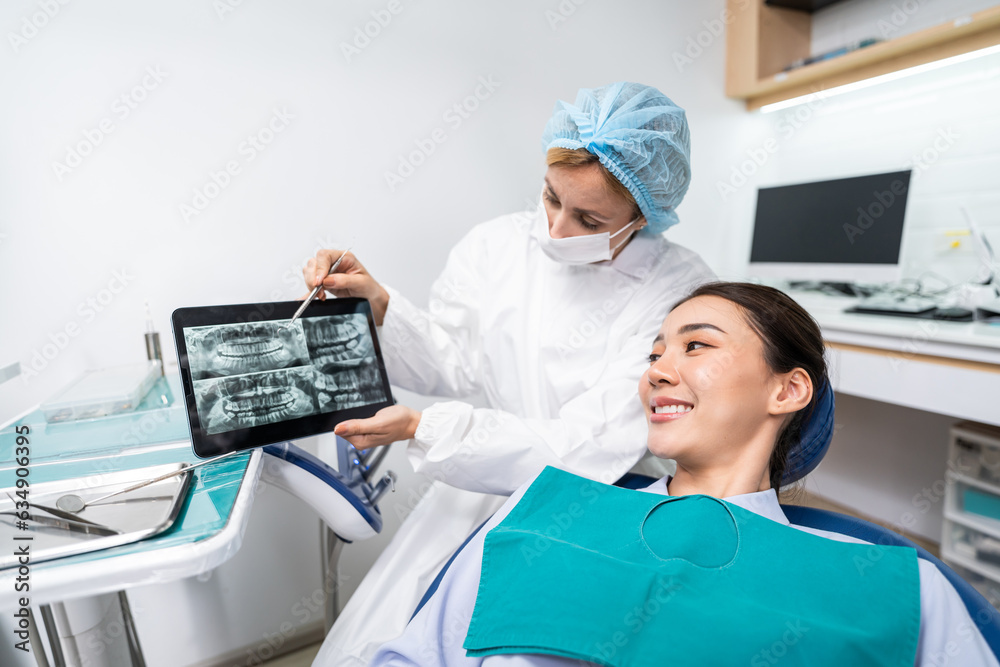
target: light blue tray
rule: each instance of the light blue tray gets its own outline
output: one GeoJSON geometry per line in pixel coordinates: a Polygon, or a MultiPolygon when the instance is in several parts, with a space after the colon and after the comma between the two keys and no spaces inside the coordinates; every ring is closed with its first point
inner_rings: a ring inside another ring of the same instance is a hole
{"type": "MultiPolygon", "coordinates": [[[[178,377],[160,378],[134,412],[95,419],[47,425],[39,409],[0,428],[0,487],[14,486],[17,480],[15,451],[18,426],[27,425],[30,453],[29,480],[32,484],[176,462],[200,463],[192,450],[184,402],[178,377]]],[[[172,527],[156,536],[134,543],[37,564],[33,569],[39,571],[62,565],[194,543],[216,534],[225,526],[232,512],[252,454],[248,452],[193,470],[188,494],[172,527]]]]}
{"type": "Polygon", "coordinates": [[[0,428],[0,471],[14,459],[17,434],[15,427],[28,426],[32,462],[37,463],[51,459],[72,459],[80,456],[107,455],[191,438],[179,377],[160,377],[134,411],[99,418],[50,424],[46,422],[41,410],[37,409],[19,419],[0,428]]]}

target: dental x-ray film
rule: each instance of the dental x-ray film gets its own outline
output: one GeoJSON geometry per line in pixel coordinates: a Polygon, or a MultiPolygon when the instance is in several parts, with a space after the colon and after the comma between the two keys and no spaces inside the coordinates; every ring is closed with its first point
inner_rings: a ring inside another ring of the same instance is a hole
{"type": "Polygon", "coordinates": [[[304,437],[331,430],[342,420],[369,416],[393,403],[368,303],[360,299],[334,299],[312,303],[294,324],[288,324],[298,302],[178,309],[173,317],[175,339],[195,451],[200,456],[215,456],[231,451],[304,437]]]}

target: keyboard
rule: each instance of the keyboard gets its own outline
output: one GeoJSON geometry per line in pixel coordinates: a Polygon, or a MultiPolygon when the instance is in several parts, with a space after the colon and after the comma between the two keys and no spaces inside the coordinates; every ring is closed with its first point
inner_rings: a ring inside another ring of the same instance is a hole
{"type": "MultiPolygon", "coordinates": [[[[969,322],[975,320],[973,310],[952,306],[943,307],[937,300],[926,297],[912,296],[901,298],[884,294],[858,299],[854,297],[836,296],[808,291],[796,291],[789,290],[788,294],[809,312],[818,317],[842,313],[903,317],[963,322],[969,322]]],[[[1000,310],[1000,300],[997,300],[995,306],[1000,310]]]]}
{"type": "Polygon", "coordinates": [[[852,307],[845,309],[845,312],[911,317],[917,317],[933,312],[937,307],[936,303],[929,299],[917,297],[909,297],[901,299],[882,297],[869,298],[860,300],[852,307]]]}

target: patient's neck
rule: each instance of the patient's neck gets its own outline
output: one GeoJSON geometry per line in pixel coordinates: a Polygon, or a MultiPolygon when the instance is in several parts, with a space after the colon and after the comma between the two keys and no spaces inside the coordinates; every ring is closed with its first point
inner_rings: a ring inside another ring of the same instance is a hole
{"type": "Polygon", "coordinates": [[[688,470],[678,464],[677,471],[668,484],[668,491],[671,496],[702,494],[718,498],[723,498],[766,490],[770,487],[767,468],[755,470],[734,471],[730,470],[688,470]]]}
{"type": "Polygon", "coordinates": [[[676,458],[677,469],[668,486],[668,492],[673,496],[700,494],[723,498],[766,490],[770,487],[769,462],[774,440],[765,436],[751,437],[750,441],[736,451],[731,450],[725,454],[717,453],[706,460],[696,456],[676,458]]]}
{"type": "Polygon", "coordinates": [[[781,427],[781,419],[777,416],[760,424],[758,428],[737,435],[729,441],[720,442],[706,441],[675,456],[677,469],[668,486],[668,491],[671,496],[702,494],[718,498],[724,498],[766,490],[770,488],[769,462],[781,427]]]}

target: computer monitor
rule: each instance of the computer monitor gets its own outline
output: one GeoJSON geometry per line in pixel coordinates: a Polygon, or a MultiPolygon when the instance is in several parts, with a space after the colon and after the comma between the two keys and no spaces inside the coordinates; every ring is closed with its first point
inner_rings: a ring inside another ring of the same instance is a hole
{"type": "Polygon", "coordinates": [[[850,282],[885,282],[898,280],[900,251],[911,173],[908,170],[759,189],[748,273],[756,277],[798,280],[850,282]]]}

